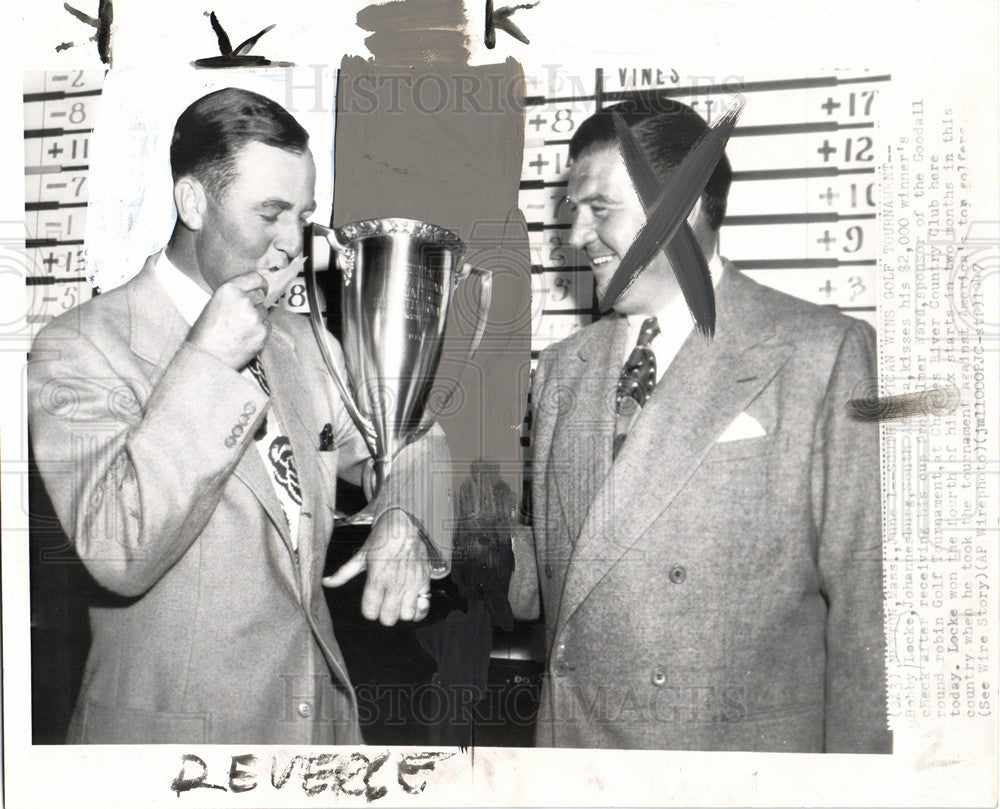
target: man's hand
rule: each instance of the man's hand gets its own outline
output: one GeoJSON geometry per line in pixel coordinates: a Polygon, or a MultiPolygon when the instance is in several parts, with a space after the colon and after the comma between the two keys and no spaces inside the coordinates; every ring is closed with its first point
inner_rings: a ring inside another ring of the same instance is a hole
{"type": "Polygon", "coordinates": [[[259,272],[253,271],[232,278],[217,288],[188,335],[187,340],[211,354],[237,371],[242,370],[263,348],[269,336],[270,327],[263,304],[268,287],[266,279],[259,272]]]}
{"type": "Polygon", "coordinates": [[[430,566],[426,547],[420,539],[417,528],[397,509],[387,512],[375,524],[369,537],[360,551],[333,574],[322,579],[322,585],[329,587],[339,587],[367,569],[367,579],[362,597],[361,611],[367,620],[378,619],[383,625],[392,626],[398,621],[420,621],[427,615],[430,605],[430,566]]]}

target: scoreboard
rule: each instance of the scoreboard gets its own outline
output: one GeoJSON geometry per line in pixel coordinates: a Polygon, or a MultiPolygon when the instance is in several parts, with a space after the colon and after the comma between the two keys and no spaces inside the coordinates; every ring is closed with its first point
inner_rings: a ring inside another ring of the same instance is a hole
{"type": "MultiPolygon", "coordinates": [[[[592,321],[597,311],[588,258],[566,243],[571,222],[565,197],[568,144],[577,127],[587,116],[640,90],[655,88],[690,105],[711,123],[738,92],[748,101],[726,149],[734,172],[719,250],[752,278],[797,296],[875,322],[877,244],[875,222],[878,193],[875,170],[880,148],[876,125],[880,96],[888,87],[889,75],[832,73],[824,76],[732,77],[716,82],[682,77],[670,66],[608,66],[575,73],[550,65],[545,76],[528,76],[520,199],[530,237],[532,282],[532,355],[592,321]]],[[[84,238],[87,214],[89,157],[104,71],[26,72],[24,82],[25,212],[29,328],[32,334],[49,319],[87,299],[96,291],[88,274],[84,238]]],[[[307,310],[301,279],[290,288],[282,304],[295,311],[307,310]]]]}
{"type": "Polygon", "coordinates": [[[32,337],[46,321],[92,296],[93,289],[87,273],[84,239],[87,211],[89,160],[92,132],[105,71],[70,70],[47,72],[26,72],[24,76],[25,253],[27,276],[27,325],[32,337]]]}
{"type": "Polygon", "coordinates": [[[624,99],[637,90],[656,89],[691,106],[711,124],[737,93],[747,98],[746,106],[726,149],[734,171],[726,218],[720,232],[720,252],[755,280],[816,303],[831,306],[875,324],[876,291],[876,183],[878,98],[891,78],[886,75],[833,75],[776,79],[731,77],[722,82],[682,81],[677,71],[663,66],[598,68],[585,76],[549,66],[547,75],[528,78],[528,86],[544,92],[526,99],[526,133],[520,199],[528,223],[532,260],[532,354],[592,321],[597,311],[588,257],[566,243],[571,222],[564,204],[569,140],[581,122],[597,110],[624,99]]]}

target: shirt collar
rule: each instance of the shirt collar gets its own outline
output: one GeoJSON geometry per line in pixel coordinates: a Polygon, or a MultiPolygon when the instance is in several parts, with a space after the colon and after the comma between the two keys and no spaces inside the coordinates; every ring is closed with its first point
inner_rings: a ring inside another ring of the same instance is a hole
{"type": "Polygon", "coordinates": [[[174,265],[167,256],[165,248],[160,254],[155,265],[156,278],[164,288],[168,296],[189,326],[193,326],[210,299],[210,295],[193,280],[174,265]]]}

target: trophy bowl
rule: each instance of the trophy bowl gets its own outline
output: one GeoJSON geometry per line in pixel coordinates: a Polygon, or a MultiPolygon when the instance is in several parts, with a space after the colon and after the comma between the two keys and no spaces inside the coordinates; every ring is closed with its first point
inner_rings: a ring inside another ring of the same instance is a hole
{"type": "Polygon", "coordinates": [[[386,218],[358,221],[333,230],[313,223],[313,232],[326,238],[335,255],[335,265],[340,271],[340,312],[346,381],[334,359],[335,351],[320,311],[318,286],[312,262],[306,262],[305,277],[311,323],[325,362],[349,414],[364,437],[374,462],[374,480],[366,489],[370,504],[356,514],[340,519],[341,523],[370,524],[374,506],[398,451],[429,431],[452,396],[481,341],[488,318],[492,292],[492,273],[464,262],[465,246],[460,238],[443,227],[411,219],[386,218]],[[452,295],[458,284],[473,274],[480,279],[480,293],[474,332],[459,373],[436,405],[431,407],[430,398],[441,356],[452,295]]]}

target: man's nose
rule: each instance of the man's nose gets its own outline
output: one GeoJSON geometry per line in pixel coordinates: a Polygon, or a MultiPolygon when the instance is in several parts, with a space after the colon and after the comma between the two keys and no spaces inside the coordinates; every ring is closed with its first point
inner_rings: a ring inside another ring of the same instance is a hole
{"type": "Polygon", "coordinates": [[[296,258],[302,253],[304,241],[304,229],[301,223],[297,220],[282,226],[278,234],[272,243],[274,248],[278,251],[283,253],[291,260],[296,258]]]}
{"type": "Polygon", "coordinates": [[[571,228],[569,233],[568,242],[573,248],[581,249],[592,242],[596,240],[596,233],[593,224],[593,218],[589,213],[578,209],[574,214],[571,228]]]}

